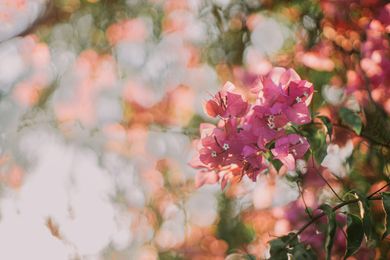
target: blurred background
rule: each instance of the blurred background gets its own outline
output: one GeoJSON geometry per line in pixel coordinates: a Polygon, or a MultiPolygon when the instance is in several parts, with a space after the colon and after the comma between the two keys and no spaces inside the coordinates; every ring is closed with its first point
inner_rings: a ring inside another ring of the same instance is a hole
{"type": "MultiPolygon", "coordinates": [[[[345,105],[353,111],[365,100],[364,94],[353,96],[348,94],[358,88],[356,71],[348,69],[366,36],[359,32],[383,9],[384,1],[356,1],[208,0],[0,0],[0,259],[225,259],[262,259],[267,257],[268,240],[286,233],[305,219],[302,201],[297,201],[302,188],[284,176],[273,174],[262,176],[254,183],[247,179],[221,193],[220,185],[206,185],[196,189],[194,181],[195,171],[188,164],[194,154],[193,141],[199,135],[198,127],[201,122],[213,122],[203,113],[203,104],[229,79],[245,92],[254,84],[257,77],[268,73],[273,66],[294,67],[302,77],[314,83],[317,91],[312,107],[313,111],[320,109],[328,116],[335,112],[327,107],[345,105]]],[[[332,145],[319,150],[326,159],[325,165],[332,165],[331,173],[343,178],[351,170],[345,163],[356,144],[349,135],[343,136],[332,145]]],[[[324,183],[312,176],[305,192],[307,205],[315,205],[317,196],[325,198],[331,194],[324,183]]],[[[372,95],[389,112],[388,89],[379,88],[380,92],[372,95]]],[[[372,65],[378,60],[369,56],[366,67],[375,76],[372,65]]],[[[320,136],[320,142],[325,143],[326,136],[320,136]]]]}

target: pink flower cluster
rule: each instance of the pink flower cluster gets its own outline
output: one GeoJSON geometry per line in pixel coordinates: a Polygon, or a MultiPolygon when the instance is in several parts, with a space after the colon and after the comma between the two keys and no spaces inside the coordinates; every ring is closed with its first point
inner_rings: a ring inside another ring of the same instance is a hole
{"type": "Polygon", "coordinates": [[[276,159],[283,163],[290,170],[294,170],[296,159],[302,158],[309,148],[309,144],[306,139],[295,132],[292,125],[308,124],[311,120],[310,112],[308,108],[313,94],[313,85],[300,77],[293,69],[287,69],[275,67],[265,76],[260,76],[257,85],[253,90],[258,98],[250,103],[240,94],[232,83],[228,82],[211,100],[207,101],[205,108],[207,115],[221,119],[216,125],[210,124],[201,124],[200,128],[201,136],[197,148],[198,154],[191,163],[192,167],[200,169],[196,177],[196,185],[200,186],[206,183],[214,183],[221,180],[222,189],[229,181],[238,182],[245,174],[255,182],[258,175],[269,167],[268,161],[276,159]]]}

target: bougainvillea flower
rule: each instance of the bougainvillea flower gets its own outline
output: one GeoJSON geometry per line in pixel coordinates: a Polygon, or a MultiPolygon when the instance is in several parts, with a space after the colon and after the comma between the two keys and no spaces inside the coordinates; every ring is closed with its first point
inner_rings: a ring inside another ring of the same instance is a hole
{"type": "Polygon", "coordinates": [[[288,97],[288,102],[289,104],[296,103],[303,103],[307,106],[310,104],[314,89],[313,85],[307,81],[305,80],[301,80],[297,81],[293,81],[289,84],[287,89],[285,91],[288,97]]]}
{"type": "MultiPolygon", "coordinates": [[[[199,157],[201,162],[210,167],[215,167],[219,165],[224,165],[224,162],[227,158],[226,148],[230,147],[229,146],[228,144],[224,142],[224,138],[223,137],[222,139],[220,134],[219,139],[215,133],[211,135],[206,137],[201,140],[202,146],[202,147],[199,152],[199,157]]],[[[219,131],[216,132],[220,132],[220,129],[215,129],[219,131]]]]}
{"type": "Polygon", "coordinates": [[[259,97],[260,104],[270,110],[272,115],[275,116],[283,114],[287,119],[283,119],[284,122],[290,121],[295,124],[299,125],[308,123],[311,119],[309,110],[307,106],[310,104],[314,89],[311,83],[300,79],[299,75],[294,70],[290,69],[287,70],[283,68],[274,68],[269,74],[261,80],[262,87],[260,88],[259,97]]]}
{"type": "Polygon", "coordinates": [[[235,86],[229,82],[225,84],[225,85],[222,91],[220,91],[215,95],[213,99],[206,102],[205,108],[206,112],[209,116],[214,117],[220,116],[221,118],[240,117],[245,116],[248,111],[249,105],[246,101],[245,102],[240,94],[233,93],[235,86]]]}
{"type": "Polygon", "coordinates": [[[252,127],[254,135],[258,136],[257,143],[258,147],[264,147],[267,143],[284,134],[284,126],[289,122],[286,116],[278,110],[273,111],[269,108],[261,106],[255,106],[253,109],[253,114],[251,120],[248,120],[248,122],[252,127]]]}
{"type": "Polygon", "coordinates": [[[284,113],[289,120],[290,121],[295,124],[300,125],[309,123],[311,120],[310,112],[307,106],[303,103],[296,103],[295,105],[289,106],[284,109],[284,113]]]}
{"type": "Polygon", "coordinates": [[[306,153],[310,146],[307,140],[303,137],[297,134],[290,134],[288,135],[277,139],[275,143],[275,147],[271,151],[275,158],[279,160],[288,167],[288,170],[295,170],[295,160],[303,157],[305,153],[306,153]]]}
{"type": "Polygon", "coordinates": [[[200,169],[203,176],[197,176],[196,180],[197,184],[211,183],[220,180],[223,189],[229,182],[239,182],[244,175],[255,181],[260,173],[267,169],[269,164],[264,155],[267,154],[279,160],[290,170],[295,170],[295,160],[303,157],[309,147],[307,140],[297,134],[286,134],[286,127],[293,123],[299,125],[311,122],[310,113],[308,108],[313,94],[313,87],[311,83],[301,79],[293,69],[273,68],[267,76],[259,76],[258,87],[252,89],[258,90],[257,99],[250,105],[243,96],[235,91],[235,86],[231,83],[226,83],[221,91],[205,104],[205,110],[208,115],[221,119],[216,125],[210,124],[200,124],[201,138],[198,144],[198,156],[191,166],[200,169]],[[269,147],[274,145],[273,149],[269,152],[269,147]]]}
{"type": "Polygon", "coordinates": [[[248,176],[250,178],[254,181],[256,181],[257,176],[261,171],[265,170],[267,166],[265,165],[264,160],[261,149],[256,149],[255,146],[245,146],[243,149],[242,153],[244,158],[243,164],[243,170],[248,176]]]}

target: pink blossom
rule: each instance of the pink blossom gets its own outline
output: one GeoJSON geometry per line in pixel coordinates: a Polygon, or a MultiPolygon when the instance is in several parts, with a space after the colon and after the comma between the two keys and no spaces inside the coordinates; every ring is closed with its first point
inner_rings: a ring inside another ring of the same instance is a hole
{"type": "Polygon", "coordinates": [[[207,114],[213,117],[219,116],[223,118],[234,117],[241,117],[245,116],[247,112],[249,107],[248,103],[243,100],[241,94],[236,94],[232,92],[235,88],[232,83],[228,82],[224,86],[223,90],[218,92],[213,99],[209,100],[206,104],[205,108],[207,114]]]}
{"type": "Polygon", "coordinates": [[[310,113],[308,108],[313,94],[313,87],[311,83],[301,79],[293,69],[273,68],[268,75],[258,77],[258,87],[251,86],[259,97],[250,105],[242,95],[237,93],[234,85],[228,82],[213,98],[206,103],[205,109],[208,115],[220,118],[218,124],[200,124],[201,137],[197,149],[198,153],[190,166],[201,170],[195,179],[198,186],[207,183],[213,183],[220,180],[223,189],[229,182],[239,182],[244,175],[256,182],[257,176],[268,168],[269,164],[266,158],[273,157],[279,160],[290,170],[295,169],[295,160],[303,157],[309,147],[307,140],[297,134],[287,134],[286,128],[292,124],[301,125],[311,122],[310,113]]]}
{"type": "Polygon", "coordinates": [[[275,142],[275,148],[271,150],[273,155],[285,165],[288,167],[288,170],[295,170],[295,159],[302,158],[310,146],[307,140],[303,137],[297,134],[290,134],[280,138],[275,142]]]}
{"type": "Polygon", "coordinates": [[[309,111],[307,106],[311,101],[314,89],[311,83],[300,79],[299,75],[294,70],[290,69],[287,70],[283,68],[274,68],[267,77],[262,80],[262,87],[259,94],[262,105],[269,107],[273,115],[284,114],[289,121],[299,125],[308,123],[311,119],[309,111]]]}

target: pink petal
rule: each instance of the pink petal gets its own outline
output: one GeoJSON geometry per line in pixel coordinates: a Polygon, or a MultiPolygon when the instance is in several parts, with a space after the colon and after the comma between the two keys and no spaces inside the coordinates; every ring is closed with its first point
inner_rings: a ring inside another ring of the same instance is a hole
{"type": "Polygon", "coordinates": [[[283,164],[287,166],[288,170],[292,171],[293,170],[295,169],[295,157],[294,159],[293,155],[289,154],[288,155],[284,157],[278,158],[283,164]]]}
{"type": "Polygon", "coordinates": [[[205,111],[209,116],[214,117],[215,117],[221,114],[222,112],[222,110],[220,106],[213,100],[209,100],[205,105],[205,111]]]}
{"type": "Polygon", "coordinates": [[[280,77],[280,83],[287,87],[288,83],[292,81],[300,80],[300,79],[299,75],[294,71],[296,70],[291,69],[287,69],[280,77]]]}
{"type": "Polygon", "coordinates": [[[274,67],[270,72],[268,76],[274,83],[274,84],[278,85],[282,82],[280,82],[281,77],[286,71],[286,69],[282,67],[274,67]]]}
{"type": "Polygon", "coordinates": [[[285,113],[288,119],[292,122],[299,125],[301,124],[305,124],[310,122],[311,118],[309,110],[305,104],[303,103],[296,103],[298,104],[294,104],[292,107],[288,107],[285,111],[285,113]]]}
{"type": "Polygon", "coordinates": [[[197,189],[205,184],[214,184],[218,182],[219,181],[219,177],[218,174],[213,171],[209,171],[211,172],[198,172],[195,177],[195,185],[197,189]]]}
{"type": "Polygon", "coordinates": [[[226,186],[228,183],[228,182],[231,178],[232,177],[228,174],[226,174],[222,177],[221,184],[221,189],[224,190],[226,186]]]}
{"type": "Polygon", "coordinates": [[[247,113],[249,106],[249,104],[243,100],[241,95],[235,94],[228,92],[227,95],[227,106],[228,106],[227,110],[228,114],[233,116],[236,117],[242,117],[247,113]]]}

